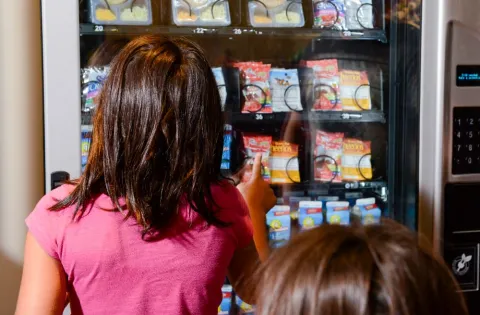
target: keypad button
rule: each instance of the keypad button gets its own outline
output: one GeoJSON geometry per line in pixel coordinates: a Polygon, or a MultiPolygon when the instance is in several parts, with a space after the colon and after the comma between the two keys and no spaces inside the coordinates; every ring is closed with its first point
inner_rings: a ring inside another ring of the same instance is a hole
{"type": "Polygon", "coordinates": [[[452,174],[461,174],[480,173],[480,104],[479,107],[458,108],[454,108],[453,126],[452,145],[452,174]]]}

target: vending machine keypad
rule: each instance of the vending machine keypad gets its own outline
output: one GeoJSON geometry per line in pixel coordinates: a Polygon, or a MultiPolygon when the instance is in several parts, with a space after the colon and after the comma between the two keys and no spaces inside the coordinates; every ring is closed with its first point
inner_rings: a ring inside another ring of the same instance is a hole
{"type": "Polygon", "coordinates": [[[480,173],[480,107],[459,107],[454,108],[453,115],[454,118],[453,123],[452,172],[455,175],[480,173]]]}

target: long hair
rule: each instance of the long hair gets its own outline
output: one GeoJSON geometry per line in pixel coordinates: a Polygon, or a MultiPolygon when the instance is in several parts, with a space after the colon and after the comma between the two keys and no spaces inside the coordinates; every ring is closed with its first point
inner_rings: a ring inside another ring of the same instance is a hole
{"type": "Polygon", "coordinates": [[[261,273],[262,277],[257,296],[258,306],[258,315],[387,315],[424,315],[428,314],[443,315],[468,315],[463,297],[453,277],[441,259],[436,257],[428,250],[420,247],[415,236],[403,226],[387,220],[383,224],[365,227],[348,227],[333,225],[325,225],[313,230],[302,233],[288,245],[272,254],[261,273]]]}
{"type": "Polygon", "coordinates": [[[59,210],[76,205],[75,216],[80,218],[89,204],[101,194],[107,194],[120,212],[123,207],[119,200],[125,198],[127,217],[134,217],[143,228],[143,237],[150,232],[156,232],[168,227],[180,206],[187,205],[205,219],[208,224],[225,225],[216,216],[217,210],[209,187],[220,180],[220,168],[223,145],[223,117],[217,85],[208,62],[200,47],[185,39],[169,39],[158,36],[143,36],[135,39],[126,45],[113,60],[109,75],[101,91],[94,119],[91,149],[83,175],[75,183],[76,187],[70,195],[53,206],[50,210],[59,210]]]}

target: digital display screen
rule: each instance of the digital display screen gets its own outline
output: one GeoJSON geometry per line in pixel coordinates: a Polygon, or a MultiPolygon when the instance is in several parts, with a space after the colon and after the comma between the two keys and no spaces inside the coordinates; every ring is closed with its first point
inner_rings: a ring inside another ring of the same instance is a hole
{"type": "Polygon", "coordinates": [[[480,86],[480,65],[457,65],[456,74],[456,85],[460,87],[475,87],[480,86]]]}

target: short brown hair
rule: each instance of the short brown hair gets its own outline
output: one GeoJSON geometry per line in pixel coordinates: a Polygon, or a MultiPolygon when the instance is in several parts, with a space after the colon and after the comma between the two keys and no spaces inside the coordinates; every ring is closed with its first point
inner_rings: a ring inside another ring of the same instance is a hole
{"type": "Polygon", "coordinates": [[[456,282],[441,258],[437,258],[429,249],[420,247],[416,236],[404,227],[391,221],[385,221],[380,225],[349,227],[334,225],[325,225],[313,230],[305,232],[293,239],[291,243],[273,253],[262,269],[262,278],[258,293],[258,315],[318,315],[434,315],[449,314],[461,315],[468,314],[462,294],[458,290],[456,282]]]}

